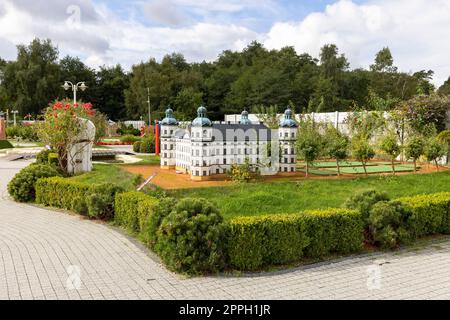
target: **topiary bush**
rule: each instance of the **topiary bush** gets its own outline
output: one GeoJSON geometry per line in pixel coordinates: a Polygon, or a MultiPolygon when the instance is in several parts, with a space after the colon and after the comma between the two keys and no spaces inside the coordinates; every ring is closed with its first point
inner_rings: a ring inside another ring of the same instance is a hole
{"type": "Polygon", "coordinates": [[[48,149],[44,149],[36,155],[36,162],[34,163],[41,164],[49,164],[49,155],[55,152],[54,150],[48,149]]]}
{"type": "Polygon", "coordinates": [[[443,234],[450,234],[450,192],[445,192],[443,193],[439,193],[427,195],[422,195],[411,197],[406,197],[398,199],[402,204],[410,210],[411,214],[407,224],[408,229],[414,238],[418,238],[424,236],[442,233],[443,234]]]}
{"type": "Polygon", "coordinates": [[[31,202],[35,200],[36,195],[36,191],[35,186],[38,180],[38,179],[51,177],[60,176],[57,170],[52,166],[40,164],[32,165],[27,167],[22,170],[12,179],[8,185],[8,191],[15,201],[22,202],[31,202]]]}
{"type": "Polygon", "coordinates": [[[372,237],[371,241],[375,244],[380,245],[384,248],[395,248],[401,243],[410,242],[410,236],[406,227],[410,214],[410,212],[398,201],[393,201],[391,202],[383,201],[375,204],[371,210],[368,220],[370,236],[372,237]]]}
{"type": "Polygon", "coordinates": [[[108,220],[114,218],[114,205],[115,195],[124,191],[121,187],[109,184],[94,184],[84,183],[60,177],[41,179],[36,183],[36,202],[48,206],[69,210],[73,210],[88,217],[108,220]]]}
{"type": "Polygon", "coordinates": [[[139,233],[143,231],[151,214],[153,213],[154,209],[158,202],[155,198],[146,195],[140,192],[129,192],[125,193],[116,194],[115,203],[115,214],[114,219],[115,223],[126,228],[131,231],[139,233]]]}
{"type": "Polygon", "coordinates": [[[208,201],[204,199],[193,199],[187,198],[179,201],[162,221],[157,232],[157,241],[155,247],[156,251],[168,267],[175,271],[191,274],[200,274],[219,271],[226,267],[226,252],[227,246],[226,235],[227,225],[223,222],[223,218],[219,213],[217,208],[208,201]]]}
{"type": "Polygon", "coordinates": [[[123,143],[134,143],[142,140],[140,139],[142,138],[132,135],[125,135],[120,138],[120,141],[123,143]]]}
{"type": "Polygon", "coordinates": [[[164,218],[168,216],[171,212],[176,202],[176,200],[172,198],[166,198],[159,201],[157,205],[153,209],[153,214],[150,215],[147,223],[145,226],[146,242],[150,248],[155,249],[156,244],[158,240],[158,231],[161,225],[164,218]]]}
{"type": "Polygon", "coordinates": [[[133,151],[137,153],[140,153],[140,151],[142,143],[141,141],[138,141],[134,143],[133,146],[133,151]]]}
{"type": "Polygon", "coordinates": [[[147,153],[145,154],[155,153],[155,141],[154,137],[149,137],[151,138],[146,138],[143,140],[142,141],[140,148],[140,153],[147,153]]]}
{"type": "Polygon", "coordinates": [[[370,211],[375,204],[382,201],[389,201],[390,199],[387,193],[374,190],[370,190],[366,191],[363,191],[352,196],[345,202],[345,208],[357,210],[361,213],[363,220],[367,223],[368,218],[370,214],[370,211]]]}

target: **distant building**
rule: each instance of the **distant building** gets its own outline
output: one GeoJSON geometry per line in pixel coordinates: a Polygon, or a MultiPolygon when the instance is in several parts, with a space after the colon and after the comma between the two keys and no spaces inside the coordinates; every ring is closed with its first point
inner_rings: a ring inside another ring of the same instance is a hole
{"type": "Polygon", "coordinates": [[[240,122],[212,122],[207,116],[207,110],[204,106],[198,109],[198,117],[186,128],[180,128],[178,122],[175,118],[172,109],[166,110],[166,116],[161,122],[161,168],[166,169],[173,169],[191,176],[192,180],[208,180],[213,176],[227,173],[232,164],[244,164],[247,159],[251,165],[261,164],[267,156],[267,151],[270,147],[273,140],[278,137],[280,144],[280,172],[295,172],[297,160],[295,146],[298,126],[292,115],[292,111],[288,108],[281,122],[279,130],[272,130],[260,122],[251,122],[248,117],[248,111],[242,111],[240,122]],[[278,136],[274,137],[274,131],[278,136]]]}

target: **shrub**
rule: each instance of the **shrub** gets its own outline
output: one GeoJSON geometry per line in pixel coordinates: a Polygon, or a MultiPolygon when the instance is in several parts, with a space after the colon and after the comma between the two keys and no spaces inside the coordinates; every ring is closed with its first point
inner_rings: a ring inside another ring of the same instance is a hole
{"type": "Polygon", "coordinates": [[[140,134],[140,130],[134,128],[131,124],[127,126],[123,124],[122,123],[117,131],[118,134],[123,135],[130,135],[139,136],[140,134]]]}
{"type": "Polygon", "coordinates": [[[309,258],[316,258],[332,253],[348,253],[358,251],[363,247],[363,225],[361,217],[357,211],[342,209],[328,209],[319,211],[309,211],[294,215],[275,215],[255,217],[242,217],[233,219],[230,223],[228,251],[231,267],[241,270],[255,270],[272,265],[292,263],[300,260],[303,256],[309,258]]]}
{"type": "Polygon", "coordinates": [[[249,183],[252,178],[252,169],[248,157],[246,160],[245,158],[245,163],[241,165],[236,163],[232,164],[230,169],[228,173],[229,176],[232,181],[240,183],[249,183]]]}
{"type": "Polygon", "coordinates": [[[48,164],[49,162],[49,155],[52,153],[54,153],[54,151],[49,149],[44,149],[36,155],[36,163],[41,164],[48,164]]]}
{"type": "Polygon", "coordinates": [[[333,253],[340,254],[347,254],[352,252],[356,252],[362,249],[364,241],[364,225],[362,217],[360,213],[354,210],[342,209],[326,209],[324,210],[305,211],[302,215],[306,222],[306,229],[309,240],[309,244],[305,251],[306,256],[310,258],[319,258],[333,253]]]}
{"type": "Polygon", "coordinates": [[[176,271],[192,274],[200,274],[210,272],[215,272],[223,269],[226,265],[226,225],[223,221],[223,217],[219,213],[216,207],[204,199],[192,199],[186,198],[178,202],[170,213],[163,219],[158,231],[158,237],[155,248],[156,251],[168,267],[176,271]]]}
{"type": "Polygon", "coordinates": [[[38,179],[52,177],[60,175],[54,167],[47,165],[39,165],[35,165],[29,166],[20,171],[11,181],[8,185],[8,191],[15,201],[24,202],[30,202],[35,200],[36,192],[35,186],[38,179]]]}
{"type": "Polygon", "coordinates": [[[142,138],[132,135],[126,135],[122,137],[121,136],[120,141],[123,143],[134,143],[142,140],[140,139],[142,138]]]}
{"type": "Polygon", "coordinates": [[[59,164],[59,157],[57,153],[50,153],[48,156],[48,164],[56,166],[60,165],[59,164]]]}
{"type": "Polygon", "coordinates": [[[7,137],[12,139],[15,138],[20,138],[20,139],[29,141],[33,142],[38,141],[38,139],[37,132],[35,127],[30,125],[18,125],[14,126],[10,126],[6,128],[6,133],[7,137]]]}
{"type": "Polygon", "coordinates": [[[407,223],[407,227],[414,238],[441,233],[446,234],[450,234],[450,193],[439,193],[427,195],[421,195],[413,197],[407,197],[398,199],[403,205],[411,211],[411,215],[407,223]]]}
{"type": "Polygon", "coordinates": [[[70,210],[75,209],[78,213],[86,215],[92,218],[97,218],[106,220],[112,218],[114,213],[114,202],[115,194],[124,190],[117,186],[109,184],[103,184],[95,185],[76,181],[59,177],[54,178],[40,179],[36,184],[36,202],[48,206],[70,210]],[[75,201],[79,202],[77,205],[75,201]]]}
{"type": "Polygon", "coordinates": [[[382,201],[389,201],[390,199],[387,193],[374,190],[370,190],[368,191],[364,191],[355,195],[350,197],[345,203],[345,207],[349,209],[353,209],[358,210],[361,214],[363,219],[366,224],[370,214],[370,211],[375,204],[382,201]]]}
{"type": "Polygon", "coordinates": [[[145,138],[142,142],[140,148],[140,153],[144,153],[148,154],[156,152],[155,151],[155,142],[154,137],[152,138],[145,138]]]}
{"type": "Polygon", "coordinates": [[[295,215],[269,215],[271,216],[251,217],[241,217],[234,219],[230,222],[230,226],[228,248],[229,260],[232,267],[239,270],[257,270],[267,265],[285,264],[297,261],[303,256],[303,250],[308,244],[308,239],[305,229],[305,221],[301,216],[295,215]]]}
{"type": "Polygon", "coordinates": [[[143,231],[149,217],[157,203],[157,199],[151,197],[139,192],[128,192],[126,193],[117,194],[115,200],[115,214],[114,221],[119,225],[124,227],[133,232],[141,232],[143,231]]]}
{"type": "Polygon", "coordinates": [[[408,210],[403,206],[401,202],[395,201],[389,202],[383,201],[375,204],[371,210],[368,221],[370,234],[372,238],[372,242],[380,245],[385,248],[394,248],[402,242],[408,241],[409,237],[408,232],[406,229],[406,225],[410,214],[408,210]]]}
{"type": "Polygon", "coordinates": [[[140,141],[138,141],[134,143],[133,146],[133,151],[137,153],[140,153],[141,146],[142,142],[140,141]]]}
{"type": "Polygon", "coordinates": [[[7,138],[13,139],[17,137],[20,137],[20,130],[21,132],[20,126],[16,126],[18,125],[14,126],[8,126],[6,129],[6,134],[7,138]]]}
{"type": "Polygon", "coordinates": [[[164,218],[168,216],[172,210],[173,207],[176,202],[176,200],[172,198],[166,198],[161,200],[160,200],[154,208],[153,214],[151,214],[145,227],[146,241],[150,248],[154,249],[156,244],[158,240],[158,230],[164,218]]]}
{"type": "Polygon", "coordinates": [[[3,149],[8,149],[13,148],[13,146],[9,141],[5,140],[0,140],[0,150],[3,149]]]}

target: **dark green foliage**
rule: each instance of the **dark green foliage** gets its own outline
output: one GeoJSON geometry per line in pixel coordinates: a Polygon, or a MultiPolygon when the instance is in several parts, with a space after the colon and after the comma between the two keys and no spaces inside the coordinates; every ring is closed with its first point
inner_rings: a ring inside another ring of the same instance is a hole
{"type": "Polygon", "coordinates": [[[375,204],[371,210],[368,221],[369,230],[373,243],[380,245],[384,248],[395,248],[401,243],[407,242],[410,239],[407,228],[407,224],[410,214],[410,212],[403,206],[401,202],[395,201],[390,202],[382,201],[375,204]]]}
{"type": "Polygon", "coordinates": [[[48,164],[55,166],[58,166],[59,164],[59,157],[57,153],[50,153],[48,156],[48,164]]]}
{"type": "Polygon", "coordinates": [[[345,207],[347,208],[356,210],[360,212],[365,223],[369,217],[372,207],[377,203],[383,201],[389,201],[390,199],[386,192],[382,192],[375,190],[367,190],[369,191],[364,191],[357,193],[349,198],[345,203],[345,207]]]}
{"type": "Polygon", "coordinates": [[[120,140],[123,143],[133,143],[143,140],[140,137],[128,134],[121,137],[120,140]]]}
{"type": "Polygon", "coordinates": [[[82,215],[86,215],[85,216],[89,214],[89,210],[85,198],[80,196],[75,196],[72,201],[71,210],[78,214],[82,215]]]}
{"type": "Polygon", "coordinates": [[[164,218],[168,216],[172,210],[173,206],[178,202],[172,198],[165,198],[160,200],[157,206],[155,206],[153,214],[149,218],[148,225],[147,223],[145,232],[148,236],[147,237],[147,242],[150,247],[154,249],[158,239],[158,230],[164,218]]]}
{"type": "Polygon", "coordinates": [[[70,210],[75,209],[79,212],[85,214],[90,217],[107,220],[112,219],[114,215],[114,201],[116,193],[123,191],[121,188],[113,184],[98,184],[98,185],[79,182],[65,178],[55,177],[57,178],[41,179],[36,183],[36,202],[48,206],[70,210]],[[74,198],[84,203],[74,204],[74,198]]]}
{"type": "Polygon", "coordinates": [[[22,202],[31,202],[35,200],[36,192],[35,186],[38,179],[52,177],[60,175],[54,166],[40,164],[29,166],[23,169],[12,179],[8,185],[8,191],[15,201],[22,202]]]}
{"type": "Polygon", "coordinates": [[[140,136],[141,133],[140,130],[134,128],[133,125],[129,125],[127,126],[123,124],[122,123],[117,131],[118,134],[122,135],[126,136],[124,135],[140,136]]]}
{"type": "Polygon", "coordinates": [[[143,140],[140,147],[140,153],[144,153],[148,154],[156,152],[155,151],[155,138],[153,135],[152,137],[148,137],[143,140]]]}
{"type": "Polygon", "coordinates": [[[13,148],[13,146],[9,141],[5,140],[0,140],[0,150],[3,149],[8,149],[13,148]]]}
{"type": "Polygon", "coordinates": [[[173,270],[180,272],[192,274],[200,274],[220,271],[224,269],[226,265],[226,251],[227,247],[226,236],[227,225],[223,221],[222,217],[214,206],[205,199],[191,199],[187,198],[178,202],[167,216],[163,218],[157,233],[158,234],[155,249],[167,266],[173,270]]]}

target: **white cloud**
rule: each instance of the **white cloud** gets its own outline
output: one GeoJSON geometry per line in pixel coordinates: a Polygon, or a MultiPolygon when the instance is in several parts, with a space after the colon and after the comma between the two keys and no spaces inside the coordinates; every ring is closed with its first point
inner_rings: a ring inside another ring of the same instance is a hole
{"type": "Polygon", "coordinates": [[[239,50],[253,40],[263,41],[268,48],[280,48],[287,45],[294,46],[299,53],[307,52],[317,57],[322,46],[327,43],[336,43],[342,52],[347,55],[353,67],[368,67],[372,62],[377,51],[389,45],[399,68],[405,72],[429,69],[436,71],[435,82],[440,85],[450,74],[450,63],[448,59],[450,26],[450,0],[370,0],[363,4],[357,4],[349,0],[342,0],[326,7],[325,11],[312,13],[299,21],[275,22],[268,33],[259,33],[246,26],[245,21],[213,19],[207,13],[236,14],[244,10],[265,10],[266,13],[276,9],[275,0],[230,0],[226,1],[208,0],[170,0],[169,9],[177,6],[180,10],[173,19],[160,0],[140,1],[140,4],[156,4],[151,13],[159,16],[160,22],[170,26],[162,27],[149,27],[132,18],[125,18],[118,15],[105,5],[95,3],[91,0],[49,0],[44,2],[32,0],[0,0],[0,57],[14,59],[14,44],[28,44],[34,37],[51,38],[63,54],[79,55],[89,66],[120,63],[129,68],[132,64],[147,60],[152,57],[159,59],[164,55],[175,51],[183,53],[189,61],[214,60],[221,51],[228,49],[239,50]],[[80,24],[73,23],[74,12],[66,13],[71,4],[80,7],[80,24]],[[205,15],[203,21],[195,21],[196,14],[205,15]],[[187,23],[178,23],[185,17],[192,19],[187,23]]]}
{"type": "Polygon", "coordinates": [[[294,46],[297,51],[310,53],[317,57],[323,44],[336,43],[341,52],[345,53],[354,67],[367,67],[373,62],[376,52],[385,46],[389,46],[400,69],[406,72],[430,69],[436,71],[435,82],[439,85],[450,76],[450,62],[447,57],[450,49],[450,41],[447,40],[450,33],[450,1],[446,0],[373,0],[361,5],[355,3],[349,0],[342,0],[329,6],[322,12],[312,13],[301,21],[276,23],[266,36],[265,44],[270,48],[279,48],[287,45],[294,46]]]}

